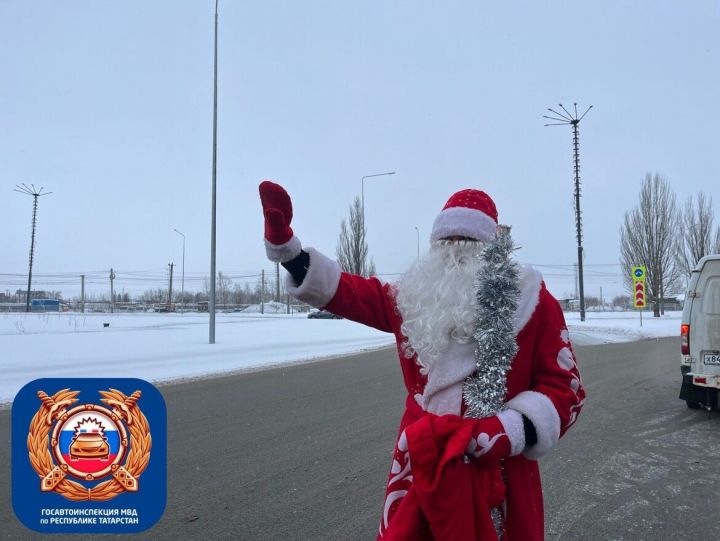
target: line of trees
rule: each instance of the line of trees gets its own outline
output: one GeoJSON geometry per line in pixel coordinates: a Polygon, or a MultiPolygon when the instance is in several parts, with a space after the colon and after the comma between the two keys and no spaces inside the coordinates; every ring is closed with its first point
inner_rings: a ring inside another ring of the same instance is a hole
{"type": "Polygon", "coordinates": [[[701,192],[694,198],[690,196],[682,207],[678,207],[677,198],[667,179],[657,173],[647,173],[642,182],[637,206],[626,212],[620,231],[621,262],[627,290],[632,291],[631,266],[641,265],[646,267],[646,288],[648,299],[653,305],[653,315],[658,318],[664,310],[663,303],[665,296],[682,290],[686,287],[692,270],[701,258],[711,253],[720,253],[720,227],[715,227],[712,198],[701,192]]]}
{"type": "MultiPolygon", "coordinates": [[[[276,273],[266,273],[264,288],[262,282],[259,278],[252,282],[236,283],[221,270],[216,279],[216,303],[222,305],[260,304],[261,297],[266,302],[273,300],[285,301],[286,289],[281,275],[278,289],[276,273]],[[279,290],[280,295],[279,299],[275,299],[279,290]]],[[[126,292],[115,292],[115,303],[128,303],[134,301],[139,301],[149,304],[164,303],[168,301],[169,287],[158,287],[145,290],[142,294],[132,296],[126,292]]],[[[184,291],[184,297],[180,290],[173,288],[173,304],[190,304],[209,300],[209,280],[206,280],[201,291],[184,291]]],[[[106,294],[88,293],[85,298],[86,302],[110,302],[109,292],[106,294]]],[[[79,295],[73,299],[79,301],[79,295]]]]}

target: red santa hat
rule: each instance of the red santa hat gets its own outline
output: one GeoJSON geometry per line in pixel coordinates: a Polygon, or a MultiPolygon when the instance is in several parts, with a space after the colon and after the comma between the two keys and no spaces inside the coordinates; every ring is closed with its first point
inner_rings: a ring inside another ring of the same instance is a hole
{"type": "Polygon", "coordinates": [[[498,217],[496,207],[492,199],[483,191],[472,189],[466,189],[457,192],[451,196],[434,222],[430,239],[433,242],[450,236],[463,236],[484,242],[488,242],[495,236],[498,223],[498,217]]]}

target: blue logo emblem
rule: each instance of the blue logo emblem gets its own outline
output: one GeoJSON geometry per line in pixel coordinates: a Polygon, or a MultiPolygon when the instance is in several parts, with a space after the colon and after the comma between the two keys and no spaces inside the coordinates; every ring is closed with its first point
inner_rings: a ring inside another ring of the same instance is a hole
{"type": "Polygon", "coordinates": [[[163,514],[166,500],[166,411],[163,397],[154,386],[144,380],[116,378],[48,378],[33,381],[22,388],[12,404],[12,500],[15,513],[22,523],[30,529],[43,533],[128,533],[144,531],[154,525],[163,514]]]}

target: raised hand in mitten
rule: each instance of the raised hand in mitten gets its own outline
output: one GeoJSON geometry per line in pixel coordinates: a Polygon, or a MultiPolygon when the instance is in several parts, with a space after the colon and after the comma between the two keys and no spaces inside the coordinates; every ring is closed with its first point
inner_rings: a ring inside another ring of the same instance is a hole
{"type": "Polygon", "coordinates": [[[266,252],[269,259],[274,262],[288,262],[300,254],[302,247],[299,239],[295,236],[290,225],[293,215],[291,199],[289,195],[283,187],[270,181],[263,181],[259,186],[259,193],[263,209],[266,252]]]}

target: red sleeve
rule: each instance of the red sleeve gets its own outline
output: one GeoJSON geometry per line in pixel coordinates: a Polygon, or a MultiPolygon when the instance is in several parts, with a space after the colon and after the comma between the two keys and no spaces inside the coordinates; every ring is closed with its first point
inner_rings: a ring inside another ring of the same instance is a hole
{"type": "Polygon", "coordinates": [[[341,271],[340,264],[310,247],[305,249],[308,255],[307,271],[300,285],[296,285],[292,276],[288,277],[287,283],[288,292],[294,297],[315,307],[324,308],[333,313],[354,321],[359,322],[385,332],[395,332],[399,330],[400,318],[396,311],[393,291],[390,285],[382,282],[376,277],[366,278],[341,271]]]}
{"type": "Polygon", "coordinates": [[[553,403],[560,419],[560,437],[575,422],[584,402],[585,393],[562,310],[555,298],[544,287],[541,292],[541,306],[544,311],[544,315],[533,360],[534,370],[533,390],[548,396],[553,403]]]}
{"type": "Polygon", "coordinates": [[[376,277],[367,278],[343,272],[342,271],[336,293],[324,309],[350,320],[364,324],[385,332],[395,332],[399,324],[400,319],[396,311],[393,291],[390,285],[382,282],[376,277]]]}
{"type": "Polygon", "coordinates": [[[538,442],[523,453],[527,458],[536,459],[548,452],[575,421],[584,403],[585,394],[563,314],[558,302],[554,298],[543,286],[540,291],[538,305],[532,317],[537,320],[532,345],[532,360],[530,389],[520,393],[507,402],[507,406],[520,412],[531,421],[536,430],[538,442]]]}

